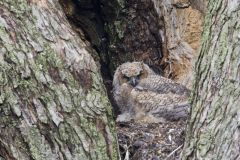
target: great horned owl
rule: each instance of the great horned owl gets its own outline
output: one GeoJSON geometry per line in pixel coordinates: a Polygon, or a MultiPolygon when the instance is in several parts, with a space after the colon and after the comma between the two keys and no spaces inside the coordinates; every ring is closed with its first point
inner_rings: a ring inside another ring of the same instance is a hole
{"type": "Polygon", "coordinates": [[[189,90],[184,86],[177,83],[172,80],[166,78],[156,74],[145,64],[141,62],[126,62],[118,67],[114,74],[113,85],[113,90],[114,98],[122,114],[118,116],[117,121],[127,121],[133,119],[136,121],[155,122],[159,122],[165,120],[176,120],[182,118],[187,118],[190,106],[188,100],[189,90]]]}

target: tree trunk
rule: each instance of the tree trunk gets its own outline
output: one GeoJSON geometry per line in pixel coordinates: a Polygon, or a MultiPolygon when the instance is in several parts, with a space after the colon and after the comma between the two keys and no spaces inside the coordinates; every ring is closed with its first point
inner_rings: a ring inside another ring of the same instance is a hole
{"type": "Polygon", "coordinates": [[[184,150],[182,155],[182,159],[204,159],[231,160],[240,159],[240,154],[239,150],[240,146],[240,127],[239,123],[240,119],[240,114],[239,110],[240,102],[240,45],[240,17],[240,2],[237,0],[219,0],[215,1],[209,1],[205,21],[204,32],[202,36],[202,45],[196,67],[196,74],[195,85],[192,97],[192,108],[184,150]]]}
{"type": "Polygon", "coordinates": [[[118,159],[118,150],[115,132],[115,128],[110,104],[100,75],[99,70],[90,54],[92,51],[72,30],[57,0],[28,0],[10,1],[0,1],[0,159],[16,159],[23,160],[34,159],[38,160],[43,159],[79,159],[83,160],[88,159],[118,159]]]}

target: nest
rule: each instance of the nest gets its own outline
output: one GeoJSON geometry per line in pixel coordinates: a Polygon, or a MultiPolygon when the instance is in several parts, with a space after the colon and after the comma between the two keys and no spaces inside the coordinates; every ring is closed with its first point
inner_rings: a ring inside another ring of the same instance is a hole
{"type": "Polygon", "coordinates": [[[117,123],[118,139],[120,151],[122,160],[163,160],[173,160],[180,159],[180,155],[181,153],[184,141],[186,125],[186,121],[181,120],[183,121],[158,123],[146,124],[142,124],[133,122],[123,123],[117,123]]]}

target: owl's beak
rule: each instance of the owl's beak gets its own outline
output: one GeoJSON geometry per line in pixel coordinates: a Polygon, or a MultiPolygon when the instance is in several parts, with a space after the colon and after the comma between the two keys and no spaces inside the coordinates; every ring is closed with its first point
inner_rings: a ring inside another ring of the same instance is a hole
{"type": "Polygon", "coordinates": [[[134,88],[138,83],[138,81],[136,77],[131,77],[130,79],[130,83],[134,88]]]}

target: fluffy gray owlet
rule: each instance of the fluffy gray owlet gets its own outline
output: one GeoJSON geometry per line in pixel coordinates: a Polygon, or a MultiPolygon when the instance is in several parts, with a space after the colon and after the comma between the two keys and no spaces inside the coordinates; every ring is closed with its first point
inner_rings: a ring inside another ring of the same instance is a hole
{"type": "Polygon", "coordinates": [[[167,120],[177,120],[183,118],[187,118],[189,112],[190,106],[188,100],[188,96],[190,91],[184,86],[177,83],[169,79],[163,77],[154,73],[147,65],[141,62],[126,62],[118,67],[114,74],[113,85],[113,90],[114,98],[121,112],[116,121],[128,121],[132,119],[136,121],[141,121],[150,123],[155,122],[161,122],[167,120]]]}

